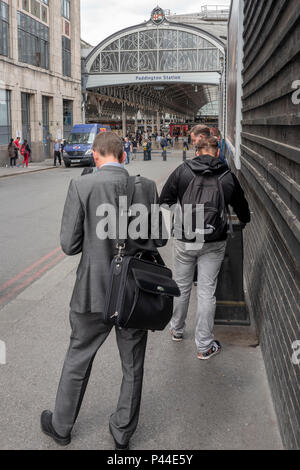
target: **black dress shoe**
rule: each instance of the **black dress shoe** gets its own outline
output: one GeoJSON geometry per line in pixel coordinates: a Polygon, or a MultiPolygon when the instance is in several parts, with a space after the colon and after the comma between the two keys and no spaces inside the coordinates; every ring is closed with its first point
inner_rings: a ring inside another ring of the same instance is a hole
{"type": "Polygon", "coordinates": [[[109,430],[113,438],[115,445],[115,449],[116,451],[129,450],[129,442],[126,444],[120,444],[116,441],[114,437],[111,429],[109,425],[109,430]]]}
{"type": "Polygon", "coordinates": [[[46,410],[42,412],[41,417],[41,429],[43,433],[49,436],[58,444],[62,446],[65,446],[71,443],[71,435],[69,435],[65,437],[63,437],[57,434],[52,424],[52,412],[48,410],[46,410]]]}

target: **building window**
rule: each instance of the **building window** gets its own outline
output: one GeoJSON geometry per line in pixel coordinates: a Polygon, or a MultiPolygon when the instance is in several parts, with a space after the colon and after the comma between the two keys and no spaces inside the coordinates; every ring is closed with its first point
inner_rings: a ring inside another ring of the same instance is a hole
{"type": "Polygon", "coordinates": [[[71,77],[71,40],[64,36],[62,36],[62,67],[63,75],[71,77]]]}
{"type": "Polygon", "coordinates": [[[43,22],[47,23],[48,21],[48,12],[47,8],[46,8],[42,6],[42,11],[41,18],[43,22]]]}
{"type": "Polygon", "coordinates": [[[22,6],[23,10],[27,11],[28,13],[29,11],[29,0],[22,0],[22,6]]]}
{"type": "Polygon", "coordinates": [[[2,1],[0,0],[0,55],[9,56],[9,20],[8,5],[2,1]]]}
{"type": "Polygon", "coordinates": [[[61,0],[61,12],[62,16],[69,20],[70,20],[70,0],[61,0]]]}
{"type": "Polygon", "coordinates": [[[49,28],[41,23],[22,13],[18,12],[18,32],[19,54],[19,61],[23,62],[43,68],[49,69],[49,28]]]}
{"type": "Polygon", "coordinates": [[[63,136],[65,140],[67,140],[72,130],[73,124],[73,101],[69,100],[63,100],[63,136]]]}
{"type": "Polygon", "coordinates": [[[11,102],[10,91],[5,90],[0,88],[0,145],[4,145],[9,143],[11,136],[11,102]]]}
{"type": "Polygon", "coordinates": [[[41,7],[40,3],[36,0],[31,0],[31,11],[32,15],[37,16],[35,17],[40,18],[41,11],[41,7]]]}

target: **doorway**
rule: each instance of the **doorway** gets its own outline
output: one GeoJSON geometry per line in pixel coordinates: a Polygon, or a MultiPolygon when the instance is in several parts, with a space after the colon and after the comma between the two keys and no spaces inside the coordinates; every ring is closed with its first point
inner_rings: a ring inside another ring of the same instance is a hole
{"type": "Polygon", "coordinates": [[[49,98],[46,96],[42,96],[42,108],[43,128],[43,140],[44,154],[45,158],[50,158],[50,144],[49,123],[49,98]]]}

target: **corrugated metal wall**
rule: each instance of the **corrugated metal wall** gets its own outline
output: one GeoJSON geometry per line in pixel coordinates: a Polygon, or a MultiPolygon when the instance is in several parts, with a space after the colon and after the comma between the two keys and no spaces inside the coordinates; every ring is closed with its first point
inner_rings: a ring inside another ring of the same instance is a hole
{"type": "Polygon", "coordinates": [[[297,95],[293,86],[296,80],[300,80],[300,0],[244,0],[244,48],[242,137],[240,181],[246,192],[253,214],[252,222],[245,232],[245,268],[247,297],[257,325],[275,406],[285,447],[291,449],[300,448],[300,365],[294,364],[292,359],[294,342],[300,339],[299,325],[300,213],[300,105],[296,102],[297,95]]]}

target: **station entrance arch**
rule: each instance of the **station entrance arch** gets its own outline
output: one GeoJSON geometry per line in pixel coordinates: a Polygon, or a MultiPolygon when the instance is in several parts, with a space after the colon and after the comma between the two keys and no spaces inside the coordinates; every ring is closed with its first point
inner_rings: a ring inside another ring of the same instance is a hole
{"type": "Polygon", "coordinates": [[[149,122],[155,130],[159,131],[167,116],[173,122],[195,122],[199,112],[205,105],[219,101],[220,93],[220,78],[225,54],[224,45],[216,36],[195,26],[169,21],[163,10],[158,7],[153,10],[149,21],[120,31],[112,35],[93,48],[85,60],[84,85],[86,118],[90,121],[112,122],[121,120],[124,137],[126,133],[126,122],[132,121],[136,129],[138,121],[142,120],[145,130],[149,122]]]}

